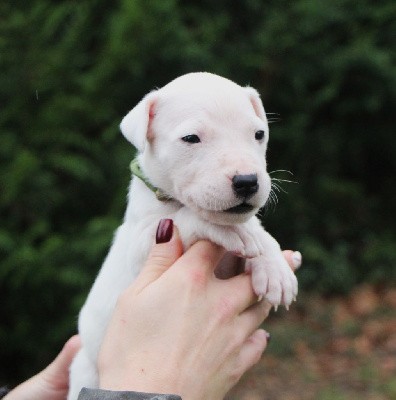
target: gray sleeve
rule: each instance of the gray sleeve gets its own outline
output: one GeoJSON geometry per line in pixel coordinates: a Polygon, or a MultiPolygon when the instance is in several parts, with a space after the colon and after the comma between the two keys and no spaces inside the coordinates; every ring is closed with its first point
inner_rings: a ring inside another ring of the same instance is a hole
{"type": "Polygon", "coordinates": [[[176,395],[168,394],[160,394],[146,393],[126,391],[113,391],[98,389],[93,389],[83,388],[79,395],[78,400],[182,400],[180,396],[176,395]]]}

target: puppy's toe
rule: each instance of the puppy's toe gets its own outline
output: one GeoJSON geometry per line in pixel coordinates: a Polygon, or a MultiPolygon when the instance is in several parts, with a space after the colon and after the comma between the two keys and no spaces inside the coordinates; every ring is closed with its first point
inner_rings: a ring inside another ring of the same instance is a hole
{"type": "Polygon", "coordinates": [[[252,284],[254,291],[258,297],[265,297],[268,291],[268,277],[264,269],[259,269],[255,268],[257,269],[252,269],[252,284]]]}
{"type": "Polygon", "coordinates": [[[269,260],[262,256],[252,259],[246,260],[246,269],[251,272],[253,289],[258,296],[263,296],[273,305],[275,309],[282,304],[287,308],[294,301],[298,291],[298,286],[297,279],[285,260],[281,254],[280,257],[269,260]]]}
{"type": "Polygon", "coordinates": [[[245,227],[235,226],[234,228],[236,233],[242,241],[244,246],[245,253],[245,257],[251,259],[255,258],[261,255],[260,249],[259,249],[257,241],[254,236],[249,230],[245,229],[245,227]]]}
{"type": "Polygon", "coordinates": [[[297,279],[295,275],[287,265],[287,269],[284,270],[281,279],[282,292],[283,292],[282,298],[282,302],[288,309],[288,307],[293,301],[296,297],[298,292],[298,284],[297,279]]]}
{"type": "Polygon", "coordinates": [[[283,304],[288,308],[289,306],[293,301],[297,294],[294,288],[294,284],[291,280],[287,280],[283,282],[282,283],[282,304],[283,304]]]}
{"type": "Polygon", "coordinates": [[[245,248],[245,253],[247,258],[255,258],[260,256],[261,254],[259,247],[258,248],[256,241],[252,238],[247,235],[242,237],[242,240],[244,244],[245,248]]]}
{"type": "Polygon", "coordinates": [[[245,251],[245,257],[251,259],[251,258],[255,258],[261,255],[258,249],[256,248],[251,248],[247,247],[245,251]]]}
{"type": "Polygon", "coordinates": [[[270,279],[268,283],[268,288],[267,292],[265,296],[268,301],[276,308],[282,303],[282,287],[280,281],[277,279],[270,279]]]}

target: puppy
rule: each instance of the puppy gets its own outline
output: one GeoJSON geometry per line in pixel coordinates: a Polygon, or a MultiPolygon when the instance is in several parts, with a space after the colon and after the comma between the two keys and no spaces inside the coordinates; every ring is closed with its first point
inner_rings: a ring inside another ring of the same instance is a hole
{"type": "Polygon", "coordinates": [[[143,265],[152,244],[158,222],[162,218],[172,218],[180,231],[185,249],[199,239],[207,239],[218,244],[232,254],[245,259],[245,269],[251,273],[253,288],[259,297],[264,297],[276,307],[281,304],[288,306],[297,294],[297,281],[281,252],[280,246],[261,226],[255,215],[268,199],[272,183],[266,169],[266,151],[269,134],[267,118],[257,90],[249,87],[242,87],[224,78],[208,73],[193,73],[179,77],[164,87],[150,93],[124,117],[120,126],[122,133],[138,149],[138,155],[132,166],[135,176],[131,182],[127,208],[123,224],[117,230],[112,246],[81,311],[79,319],[79,330],[83,346],[72,363],[69,400],[76,400],[81,387],[98,387],[96,359],[108,323],[120,293],[134,280],[143,265]]]}

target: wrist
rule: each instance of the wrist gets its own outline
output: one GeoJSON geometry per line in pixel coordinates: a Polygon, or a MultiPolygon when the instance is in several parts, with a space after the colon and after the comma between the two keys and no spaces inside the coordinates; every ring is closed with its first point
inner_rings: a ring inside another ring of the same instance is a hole
{"type": "MultiPolygon", "coordinates": [[[[106,374],[102,376],[99,381],[99,388],[103,390],[116,391],[129,391],[145,393],[171,394],[179,397],[183,400],[201,400],[208,397],[202,391],[192,385],[188,385],[188,389],[185,385],[180,386],[180,379],[175,379],[172,377],[159,376],[155,371],[150,371],[150,376],[146,376],[146,370],[144,369],[138,374],[134,373],[128,374],[121,374],[116,377],[112,374],[106,374]]],[[[214,400],[218,398],[209,397],[212,400],[214,400]]],[[[218,397],[219,400],[224,397],[218,397]]]]}

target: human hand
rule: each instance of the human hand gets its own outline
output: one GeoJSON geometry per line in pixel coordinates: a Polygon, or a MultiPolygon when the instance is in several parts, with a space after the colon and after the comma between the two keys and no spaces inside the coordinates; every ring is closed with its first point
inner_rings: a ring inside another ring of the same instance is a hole
{"type": "Polygon", "coordinates": [[[69,384],[69,368],[72,361],[80,346],[80,338],[76,335],[67,341],[63,348],[53,362],[42,371],[28,380],[24,382],[8,393],[2,400],[64,400],[67,395],[69,384]]]}
{"type": "MultiPolygon", "coordinates": [[[[252,288],[250,276],[242,274],[223,281],[214,277],[214,269],[225,252],[220,247],[206,241],[199,241],[182,255],[182,245],[176,227],[171,236],[172,224],[169,219],[160,224],[157,237],[161,240],[161,232],[172,239],[168,242],[154,245],[144,268],[136,280],[120,297],[99,354],[98,365],[100,387],[104,389],[178,394],[185,400],[203,399],[220,400],[248,369],[258,362],[267,344],[267,333],[258,327],[268,315],[271,305],[264,301],[258,302],[252,288]]],[[[292,257],[292,251],[286,257],[292,257]]]]}

